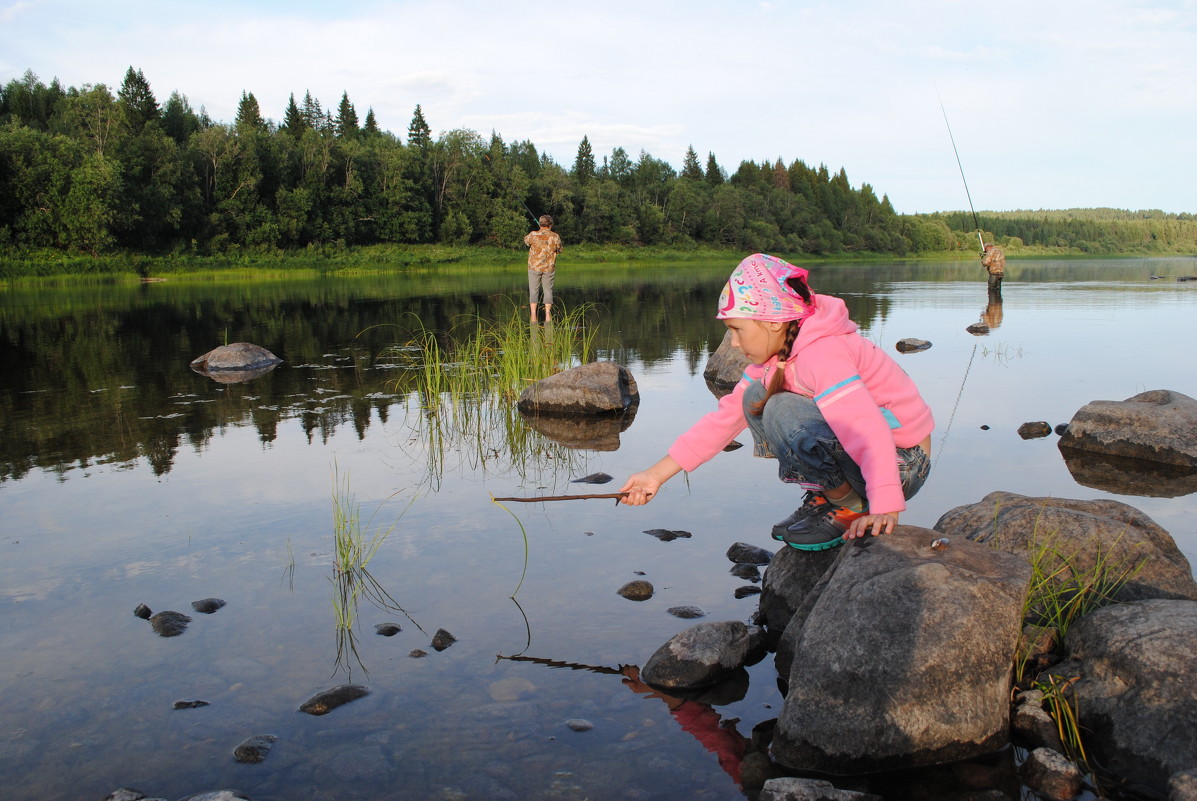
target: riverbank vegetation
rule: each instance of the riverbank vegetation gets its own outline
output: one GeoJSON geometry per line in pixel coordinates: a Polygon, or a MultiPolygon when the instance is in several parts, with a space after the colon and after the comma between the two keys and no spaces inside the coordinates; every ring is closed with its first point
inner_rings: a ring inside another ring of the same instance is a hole
{"type": "MultiPolygon", "coordinates": [[[[405,136],[381,130],[370,109],[361,121],[346,92],[333,112],[309,94],[291,98],[278,123],[266,118],[252,92],[243,91],[234,123],[217,122],[175,90],[161,106],[143,73],[130,67],[115,94],[103,84],[64,87],[55,79],[48,86],[30,72],[0,88],[0,275],[129,273],[146,276],[186,269],[327,269],[361,259],[362,249],[380,262],[403,266],[467,253],[474,264],[518,262],[524,236],[538,214],[551,213],[568,245],[567,257],[617,260],[698,257],[703,253],[766,251],[801,257],[972,255],[978,250],[977,221],[963,211],[901,216],[868,182],[853,187],[845,171],[795,160],[744,161],[733,171],[688,147],[679,169],[644,151],[634,156],[618,146],[608,155],[596,155],[584,136],[572,167],[558,164],[529,140],[509,142],[460,128],[434,135],[418,104],[405,136]]],[[[1057,253],[1167,255],[1197,253],[1197,219],[1191,214],[1095,209],[981,213],[982,236],[1005,246],[1012,255],[1057,253]]]]}

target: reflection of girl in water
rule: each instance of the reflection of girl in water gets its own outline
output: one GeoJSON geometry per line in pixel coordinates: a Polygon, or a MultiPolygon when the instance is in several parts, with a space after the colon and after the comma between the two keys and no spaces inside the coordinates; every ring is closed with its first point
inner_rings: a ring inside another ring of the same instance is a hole
{"type": "Polygon", "coordinates": [[[720,767],[741,787],[741,764],[751,741],[738,732],[734,723],[724,726],[720,715],[709,705],[668,695],[658,691],[642,681],[639,676],[639,669],[636,665],[621,666],[620,672],[624,675],[623,683],[638,694],[661,699],[669,708],[671,714],[683,729],[697,739],[705,749],[715,754],[720,767]]]}

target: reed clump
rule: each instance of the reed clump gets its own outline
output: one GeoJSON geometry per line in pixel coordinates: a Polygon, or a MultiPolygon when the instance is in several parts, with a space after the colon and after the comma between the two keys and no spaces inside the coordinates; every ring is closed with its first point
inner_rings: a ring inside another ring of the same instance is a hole
{"type": "Polygon", "coordinates": [[[526,309],[515,308],[506,320],[491,321],[476,318],[449,334],[420,327],[408,341],[388,348],[378,356],[404,372],[392,383],[393,390],[406,392],[408,420],[417,433],[412,443],[422,442],[419,456],[424,458],[432,484],[438,484],[448,457],[454,455],[483,468],[494,461],[524,477],[528,470],[551,462],[568,466],[576,457],[565,447],[547,442],[525,426],[516,406],[519,396],[530,384],[595,359],[597,331],[589,322],[590,305],[569,308],[554,306],[554,322],[542,325],[528,322],[526,309]]]}

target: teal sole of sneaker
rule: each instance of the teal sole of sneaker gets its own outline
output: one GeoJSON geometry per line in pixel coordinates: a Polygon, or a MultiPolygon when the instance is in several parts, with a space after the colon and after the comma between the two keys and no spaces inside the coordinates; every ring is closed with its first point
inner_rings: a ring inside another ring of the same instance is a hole
{"type": "Polygon", "coordinates": [[[819,551],[828,550],[843,545],[845,541],[842,537],[828,542],[813,544],[807,544],[785,543],[793,548],[804,551],[819,551]]]}

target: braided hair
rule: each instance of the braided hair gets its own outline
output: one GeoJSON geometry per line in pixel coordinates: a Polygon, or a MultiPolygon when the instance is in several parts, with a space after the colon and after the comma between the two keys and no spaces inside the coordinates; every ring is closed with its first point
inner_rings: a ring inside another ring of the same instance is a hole
{"type": "MultiPolygon", "coordinates": [[[[778,362],[766,388],[766,394],[760,401],[750,406],[749,412],[755,416],[761,416],[769,399],[783,388],[786,363],[793,350],[793,346],[799,334],[801,326],[801,320],[790,320],[786,326],[784,340],[776,355],[778,362]]],[[[785,282],[787,286],[803,299],[806,304],[811,305],[813,294],[808,284],[800,276],[793,276],[785,282]]]]}

